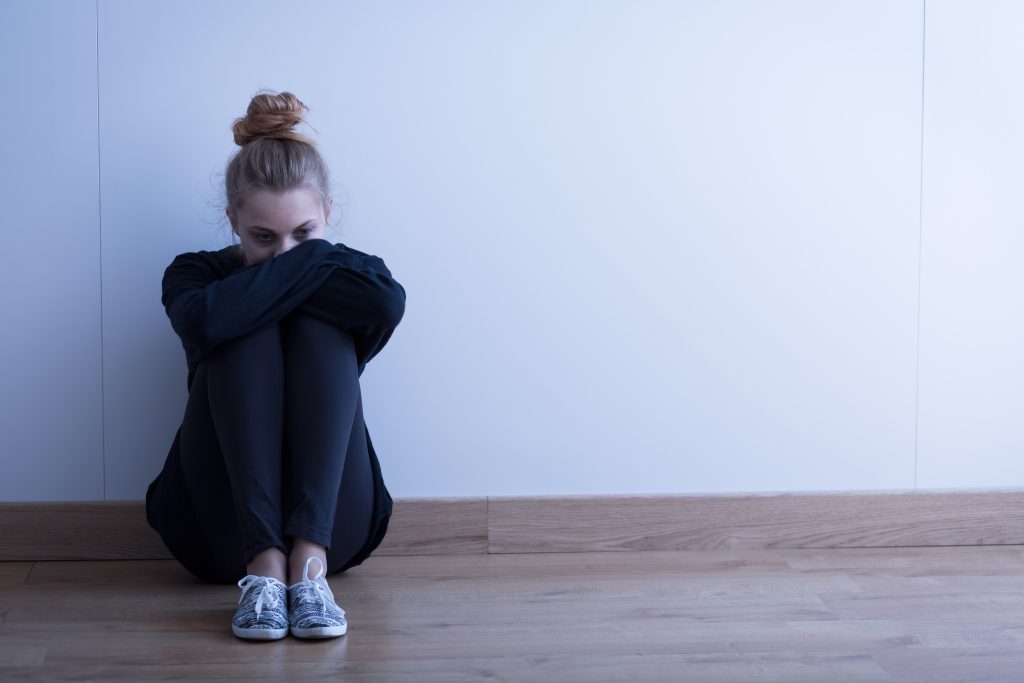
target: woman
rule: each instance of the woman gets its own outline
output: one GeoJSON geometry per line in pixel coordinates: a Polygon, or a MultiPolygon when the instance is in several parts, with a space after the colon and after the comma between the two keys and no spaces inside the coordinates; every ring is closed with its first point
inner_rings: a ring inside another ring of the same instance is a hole
{"type": "Polygon", "coordinates": [[[162,302],[187,355],[189,394],[185,414],[160,475],[148,486],[146,516],[175,558],[200,579],[221,583],[237,581],[243,592],[232,622],[232,633],[245,639],[270,640],[284,637],[327,638],[344,635],[348,625],[323,576],[360,564],[383,540],[393,506],[364,422],[358,380],[367,362],[383,348],[404,314],[405,293],[381,259],[324,239],[332,205],[328,170],[311,140],[293,130],[303,120],[304,106],[292,93],[261,92],[252,99],[246,116],[234,121],[234,140],[241,147],[226,169],[227,215],[238,244],[219,250],[179,254],[164,272],[162,302]]]}

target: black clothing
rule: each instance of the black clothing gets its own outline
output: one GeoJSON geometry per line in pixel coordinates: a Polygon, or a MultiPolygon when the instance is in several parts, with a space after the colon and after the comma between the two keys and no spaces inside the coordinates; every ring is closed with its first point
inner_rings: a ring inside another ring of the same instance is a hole
{"type": "Polygon", "coordinates": [[[327,572],[351,566],[374,532],[375,480],[363,422],[353,338],[346,332],[309,316],[293,312],[280,323],[270,324],[246,336],[223,344],[198,363],[180,431],[180,448],[169,459],[148,505],[153,526],[159,530],[172,554],[194,574],[207,580],[226,584],[244,576],[246,565],[254,555],[273,546],[289,554],[292,537],[302,537],[327,547],[327,572]]]}
{"type": "Polygon", "coordinates": [[[198,361],[219,344],[244,335],[297,310],[349,331],[354,336],[360,375],[368,361],[384,347],[404,314],[405,292],[380,258],[320,238],[307,241],[276,257],[252,266],[244,267],[238,247],[181,254],[175,258],[164,273],[162,301],[173,328],[182,341],[187,356],[189,388],[198,361]]]}
{"type": "Polygon", "coordinates": [[[289,552],[288,536],[300,536],[328,547],[328,571],[335,572],[360,564],[379,545],[386,532],[393,505],[363,419],[358,380],[367,362],[384,347],[404,313],[405,293],[379,258],[321,240],[310,240],[273,259],[246,268],[236,248],[178,255],[164,273],[163,302],[173,327],[182,340],[188,362],[189,404],[162,471],[147,489],[147,517],[173,554],[189,570],[204,579],[225,583],[239,579],[252,555],[273,546],[289,552]]]}

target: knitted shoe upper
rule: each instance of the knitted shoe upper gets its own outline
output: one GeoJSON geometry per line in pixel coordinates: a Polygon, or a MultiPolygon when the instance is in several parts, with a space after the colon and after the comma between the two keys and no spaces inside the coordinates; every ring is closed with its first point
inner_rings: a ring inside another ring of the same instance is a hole
{"type": "Polygon", "coordinates": [[[288,592],[290,620],[293,629],[315,629],[323,627],[337,627],[346,626],[345,611],[336,603],[332,592],[322,575],[324,567],[318,557],[310,557],[307,561],[304,572],[304,580],[289,587],[288,592]],[[318,565],[317,573],[311,577],[309,573],[310,566],[315,559],[318,565]]]}
{"type": "Polygon", "coordinates": [[[246,630],[256,630],[269,629],[274,630],[285,629],[289,627],[287,589],[284,583],[270,577],[248,575],[238,582],[238,586],[243,589],[232,623],[234,627],[246,630]]]}

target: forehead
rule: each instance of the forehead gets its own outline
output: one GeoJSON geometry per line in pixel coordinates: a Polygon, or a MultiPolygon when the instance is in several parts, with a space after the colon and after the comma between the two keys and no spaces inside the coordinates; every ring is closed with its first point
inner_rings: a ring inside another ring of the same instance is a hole
{"type": "Polygon", "coordinates": [[[290,231],[308,221],[323,221],[323,208],[318,193],[306,188],[297,188],[284,192],[275,192],[268,190],[256,190],[246,194],[244,205],[238,209],[239,222],[248,227],[259,227],[275,231],[290,231]]]}

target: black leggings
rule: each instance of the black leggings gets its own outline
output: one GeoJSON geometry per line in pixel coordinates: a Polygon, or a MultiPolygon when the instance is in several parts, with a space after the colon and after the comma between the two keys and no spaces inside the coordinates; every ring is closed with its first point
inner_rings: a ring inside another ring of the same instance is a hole
{"type": "Polygon", "coordinates": [[[361,404],[356,355],[351,334],[305,315],[292,314],[281,321],[219,347],[197,366],[178,440],[178,471],[168,461],[150,506],[164,537],[175,556],[196,576],[218,582],[238,581],[254,555],[275,547],[288,555],[294,536],[327,546],[328,573],[337,571],[360,551],[372,529],[374,488],[361,404]],[[190,532],[200,538],[185,540],[190,532]]]}

